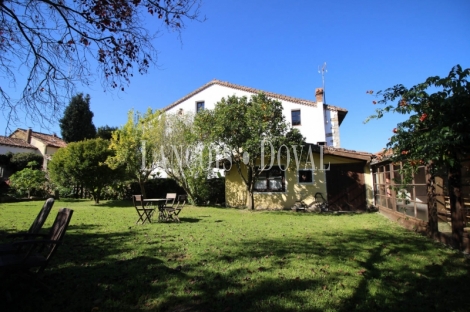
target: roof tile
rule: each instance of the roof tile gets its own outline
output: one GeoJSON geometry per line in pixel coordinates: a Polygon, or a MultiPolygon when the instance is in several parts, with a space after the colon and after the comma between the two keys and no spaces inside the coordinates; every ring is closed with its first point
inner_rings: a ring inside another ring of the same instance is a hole
{"type": "Polygon", "coordinates": [[[12,138],[3,136],[0,136],[0,145],[5,145],[15,147],[26,148],[36,150],[37,148],[21,139],[16,138],[12,138]]]}
{"type": "MultiPolygon", "coordinates": [[[[213,85],[219,85],[238,90],[249,92],[255,94],[262,92],[268,96],[279,100],[283,100],[304,105],[316,107],[317,103],[314,101],[306,100],[302,99],[271,92],[268,92],[256,89],[235,84],[214,79],[208,83],[199,88],[180,99],[174,102],[162,110],[167,111],[193,96],[198,93],[204,90],[213,85]]],[[[324,105],[324,108],[330,110],[337,110],[347,112],[347,110],[339,107],[328,105],[324,105]]]]}

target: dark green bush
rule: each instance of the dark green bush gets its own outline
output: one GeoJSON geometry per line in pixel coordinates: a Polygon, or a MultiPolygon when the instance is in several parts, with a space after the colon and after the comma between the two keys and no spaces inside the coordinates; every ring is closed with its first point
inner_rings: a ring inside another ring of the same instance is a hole
{"type": "Polygon", "coordinates": [[[42,167],[43,161],[43,156],[35,153],[29,152],[25,152],[23,153],[17,153],[12,155],[10,159],[9,166],[10,170],[12,173],[23,170],[23,169],[27,168],[28,163],[33,162],[37,164],[31,168],[39,171],[42,167]]]}

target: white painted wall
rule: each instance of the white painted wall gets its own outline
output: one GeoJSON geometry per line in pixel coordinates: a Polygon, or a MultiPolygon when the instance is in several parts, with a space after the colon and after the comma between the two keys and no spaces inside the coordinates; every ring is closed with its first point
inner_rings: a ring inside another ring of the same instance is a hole
{"type": "Polygon", "coordinates": [[[324,110],[325,118],[325,125],[326,141],[328,146],[332,146],[337,147],[335,146],[334,145],[333,137],[334,135],[334,131],[332,125],[332,113],[336,113],[337,115],[337,112],[332,112],[328,110],[324,110]]]}
{"type": "Polygon", "coordinates": [[[32,137],[31,136],[31,140],[30,144],[38,148],[38,149],[43,156],[47,155],[46,154],[46,146],[43,142],[36,138],[32,137]]]}
{"type": "Polygon", "coordinates": [[[32,152],[38,154],[40,154],[40,152],[36,149],[25,148],[12,146],[2,145],[0,145],[0,154],[6,154],[7,152],[16,153],[32,152]]]}
{"type": "MultiPolygon", "coordinates": [[[[310,106],[277,99],[282,103],[283,109],[283,114],[290,125],[291,123],[291,111],[300,109],[301,113],[301,125],[295,126],[306,138],[306,143],[316,143],[320,141],[326,141],[325,132],[324,111],[322,102],[317,102],[317,107],[310,106]]],[[[233,95],[240,97],[243,96],[251,97],[254,93],[230,88],[222,85],[214,84],[205,89],[168,110],[167,113],[177,113],[181,109],[186,112],[196,113],[196,103],[200,101],[205,101],[205,109],[213,109],[216,103],[221,100],[222,97],[227,97],[233,95]]]]}
{"type": "Polygon", "coordinates": [[[338,148],[340,147],[340,134],[339,119],[338,112],[334,110],[326,110],[325,108],[325,125],[326,141],[328,146],[332,146],[338,148]]]}
{"type": "Polygon", "coordinates": [[[33,149],[3,145],[0,145],[0,154],[5,154],[8,152],[14,153],[31,152],[38,154],[43,156],[43,168],[47,170],[47,164],[50,160],[53,154],[55,154],[59,148],[55,147],[47,146],[41,141],[33,137],[32,136],[30,144],[36,147],[38,149],[33,149]]]}

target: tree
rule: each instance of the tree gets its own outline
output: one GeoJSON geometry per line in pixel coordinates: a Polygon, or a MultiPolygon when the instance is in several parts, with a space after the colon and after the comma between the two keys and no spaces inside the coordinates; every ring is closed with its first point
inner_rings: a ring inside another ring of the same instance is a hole
{"type": "Polygon", "coordinates": [[[42,168],[43,160],[43,156],[32,152],[28,152],[14,153],[8,152],[5,154],[0,156],[0,163],[8,172],[13,173],[24,169],[28,167],[32,162],[33,164],[32,169],[38,170],[42,168]]]}
{"type": "Polygon", "coordinates": [[[112,137],[112,133],[118,129],[118,127],[111,127],[107,125],[106,126],[98,127],[96,135],[97,138],[101,138],[110,141],[112,137]]]}
{"type": "Polygon", "coordinates": [[[109,149],[109,142],[100,138],[94,139],[70,143],[67,147],[58,150],[49,164],[49,171],[52,179],[61,185],[69,179],[79,182],[82,185],[92,194],[95,203],[99,203],[102,189],[106,186],[111,184],[117,179],[122,178],[122,173],[117,167],[115,171],[109,167],[105,162],[107,158],[113,155],[113,151],[109,149]]]}
{"type": "MultiPolygon", "coordinates": [[[[48,164],[48,172],[51,180],[59,186],[66,188],[72,188],[78,186],[79,182],[70,170],[69,161],[71,159],[70,154],[70,150],[66,148],[61,148],[53,155],[51,160],[48,164]]],[[[78,193],[78,189],[77,187],[75,194],[76,196],[78,193]]]]}
{"type": "Polygon", "coordinates": [[[39,189],[43,187],[46,182],[46,175],[44,171],[33,169],[38,164],[33,161],[28,163],[28,167],[21,170],[13,174],[10,178],[10,186],[18,191],[22,192],[26,191],[29,199],[30,197],[31,191],[35,189],[39,189]]]}
{"type": "Polygon", "coordinates": [[[111,140],[110,147],[116,154],[107,158],[106,162],[111,168],[124,167],[128,175],[133,176],[139,184],[141,189],[141,194],[145,196],[145,192],[144,183],[148,180],[150,175],[157,168],[158,164],[154,162],[154,156],[158,151],[160,144],[159,138],[163,137],[157,131],[163,131],[163,128],[159,126],[161,112],[157,110],[153,111],[149,108],[147,112],[143,115],[133,110],[129,111],[127,123],[119,129],[113,133],[111,140]]]}
{"type": "Polygon", "coordinates": [[[158,19],[158,23],[170,30],[179,33],[184,27],[185,20],[194,20],[198,18],[201,0],[167,0],[163,1],[143,0],[105,0],[59,1],[37,0],[29,1],[1,0],[0,5],[0,70],[3,76],[13,88],[20,86],[21,94],[17,96],[10,93],[14,92],[4,87],[0,88],[1,110],[8,121],[7,130],[10,122],[18,121],[18,111],[25,111],[28,118],[35,122],[45,123],[53,121],[63,107],[64,100],[74,94],[76,84],[89,85],[95,80],[97,68],[103,88],[124,90],[135,73],[145,74],[151,64],[155,64],[157,53],[153,40],[157,38],[159,32],[150,30],[146,13],[158,19]]]}
{"type": "Polygon", "coordinates": [[[162,135],[155,144],[158,151],[155,155],[154,159],[167,175],[178,183],[186,192],[193,203],[199,204],[203,195],[203,193],[209,193],[207,179],[213,173],[211,159],[215,159],[215,155],[210,155],[211,151],[208,143],[202,140],[197,136],[194,124],[194,115],[188,113],[183,115],[179,114],[165,114],[161,116],[159,127],[152,138],[156,139],[158,135],[162,135]]]}
{"type": "MultiPolygon", "coordinates": [[[[470,83],[468,79],[470,75],[470,69],[463,70],[460,65],[453,67],[448,76],[443,78],[436,76],[427,78],[424,82],[408,88],[400,84],[377,93],[378,101],[373,101],[374,104],[382,104],[387,106],[376,110],[376,114],[369,117],[366,122],[372,119],[381,119],[387,111],[406,115],[408,119],[397,125],[390,140],[386,147],[394,152],[391,158],[392,162],[403,162],[405,177],[409,179],[411,173],[419,164],[426,164],[429,175],[428,186],[428,199],[429,229],[432,235],[437,232],[437,213],[434,184],[434,178],[437,170],[441,169],[448,172],[448,191],[450,199],[453,238],[458,245],[462,244],[465,219],[465,210],[461,190],[461,181],[460,176],[462,160],[468,158],[470,151],[470,133],[467,126],[470,122],[470,83]],[[387,104],[387,103],[397,101],[393,104],[387,104]]],[[[373,94],[372,90],[367,92],[373,94]]]]}
{"type": "Polygon", "coordinates": [[[59,119],[62,136],[67,143],[80,141],[82,140],[94,138],[96,135],[96,129],[93,123],[92,119],[94,115],[90,108],[90,97],[88,94],[84,97],[82,93],[80,93],[73,97],[64,112],[63,118],[59,119]]]}
{"type": "MultiPolygon", "coordinates": [[[[279,101],[268,98],[265,94],[262,93],[252,96],[250,100],[246,97],[229,96],[227,99],[223,98],[216,105],[214,110],[206,110],[197,114],[195,121],[199,136],[215,144],[221,151],[223,150],[236,166],[237,170],[245,185],[249,196],[249,207],[254,210],[254,200],[253,189],[255,181],[261,171],[256,169],[260,164],[262,154],[261,149],[264,140],[271,142],[276,152],[284,144],[289,147],[300,146],[304,144],[304,138],[297,129],[290,129],[282,113],[282,105],[279,101]],[[247,171],[243,171],[243,164],[246,165],[247,171]]],[[[266,157],[271,156],[270,147],[265,152],[266,157]]]]}

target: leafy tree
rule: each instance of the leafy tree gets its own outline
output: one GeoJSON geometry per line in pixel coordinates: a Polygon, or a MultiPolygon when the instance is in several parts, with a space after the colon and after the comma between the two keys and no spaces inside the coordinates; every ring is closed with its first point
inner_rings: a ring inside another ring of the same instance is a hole
{"type": "Polygon", "coordinates": [[[63,117],[59,120],[62,136],[67,143],[80,141],[82,140],[94,138],[96,135],[96,129],[92,121],[94,115],[90,108],[90,97],[88,94],[84,97],[82,93],[79,93],[71,99],[70,103],[65,110],[63,117]]]}
{"type": "Polygon", "coordinates": [[[145,191],[144,184],[149,178],[152,172],[154,172],[158,165],[154,160],[155,153],[158,152],[159,140],[163,136],[157,132],[165,130],[159,126],[161,112],[157,110],[148,109],[145,115],[131,110],[128,114],[128,120],[126,124],[112,134],[110,147],[116,154],[107,158],[106,163],[112,168],[123,166],[127,174],[134,177],[140,185],[141,190],[141,194],[145,196],[145,191]]]}
{"type": "Polygon", "coordinates": [[[450,199],[452,224],[452,234],[456,244],[462,244],[465,221],[465,210],[461,191],[461,162],[469,157],[470,149],[470,133],[467,128],[470,123],[470,84],[468,80],[470,73],[470,69],[463,70],[460,65],[453,67],[448,76],[443,78],[436,76],[427,78],[424,82],[408,88],[400,84],[377,93],[379,100],[372,103],[385,104],[385,108],[376,109],[376,114],[369,117],[366,121],[383,118],[384,113],[393,112],[406,115],[408,119],[397,125],[386,148],[393,150],[392,161],[397,162],[403,162],[405,177],[408,179],[419,164],[427,164],[427,171],[430,175],[428,182],[428,198],[429,230],[431,234],[437,233],[437,213],[434,184],[434,178],[437,170],[444,170],[448,172],[448,191],[450,199]]]}
{"type": "Polygon", "coordinates": [[[156,139],[160,133],[163,137],[159,138],[156,144],[158,151],[155,155],[155,159],[168,176],[174,180],[183,188],[190,198],[193,203],[200,204],[203,198],[207,198],[210,191],[207,179],[213,172],[210,160],[215,159],[215,155],[210,155],[211,152],[209,144],[200,139],[196,134],[196,129],[194,125],[194,116],[191,114],[166,114],[161,116],[160,126],[152,137],[156,139]]]}
{"type": "Polygon", "coordinates": [[[28,167],[21,170],[17,172],[10,176],[10,186],[20,192],[27,192],[28,198],[29,198],[32,190],[42,188],[46,182],[46,175],[44,171],[33,169],[38,164],[33,161],[28,163],[28,167]]]}
{"type": "Polygon", "coordinates": [[[71,160],[70,151],[67,147],[59,149],[53,156],[51,160],[48,164],[48,172],[51,179],[56,184],[61,187],[66,189],[70,189],[79,184],[80,182],[77,178],[73,173],[71,169],[70,160],[71,160]]]}
{"type": "Polygon", "coordinates": [[[185,20],[198,20],[201,0],[167,0],[163,1],[143,0],[108,0],[56,1],[40,0],[26,1],[2,0],[0,4],[1,25],[0,30],[0,72],[15,90],[20,85],[21,95],[17,102],[5,87],[0,89],[0,107],[9,122],[18,119],[17,111],[24,111],[31,120],[42,123],[54,121],[57,113],[62,111],[63,103],[75,93],[76,84],[89,85],[95,80],[97,67],[103,89],[116,88],[123,90],[129,83],[132,76],[137,73],[145,74],[151,64],[155,64],[157,57],[154,39],[158,38],[158,31],[152,31],[151,21],[147,18],[146,13],[158,19],[156,23],[178,33],[184,28],[185,20]]]}
{"type": "Polygon", "coordinates": [[[102,189],[106,186],[111,184],[117,179],[122,178],[122,172],[117,167],[115,171],[109,167],[105,162],[107,158],[113,155],[113,151],[109,149],[109,142],[100,138],[70,143],[67,147],[60,149],[56,152],[48,166],[51,178],[58,184],[64,186],[68,186],[69,181],[76,181],[85,187],[92,195],[95,203],[99,203],[102,189]]]}
{"type": "MultiPolygon", "coordinates": [[[[221,151],[225,150],[235,166],[245,185],[249,196],[249,207],[254,210],[254,199],[253,190],[255,181],[261,172],[255,168],[260,165],[261,157],[261,146],[264,140],[270,141],[277,152],[283,144],[290,147],[303,145],[304,139],[297,129],[290,129],[282,113],[282,104],[278,101],[268,98],[265,94],[261,93],[250,98],[244,97],[229,96],[227,99],[223,98],[216,105],[214,110],[206,110],[196,115],[195,122],[199,136],[215,144],[221,151]],[[246,173],[242,168],[246,162],[246,173]]],[[[266,149],[265,156],[271,156],[270,147],[266,149]]]]}
{"type": "Polygon", "coordinates": [[[118,127],[111,127],[107,125],[106,126],[98,127],[96,135],[97,138],[101,138],[110,141],[112,137],[112,133],[118,129],[118,127]]]}

